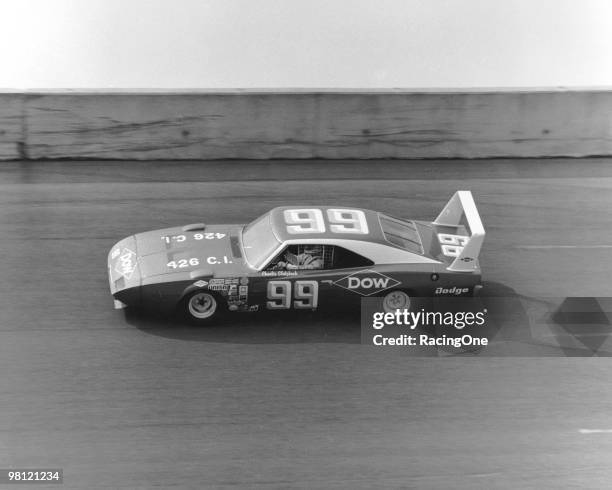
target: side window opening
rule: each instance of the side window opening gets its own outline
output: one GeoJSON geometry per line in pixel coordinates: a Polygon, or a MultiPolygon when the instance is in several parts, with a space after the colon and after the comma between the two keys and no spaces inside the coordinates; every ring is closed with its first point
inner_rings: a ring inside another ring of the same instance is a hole
{"type": "Polygon", "coordinates": [[[289,245],[272,260],[266,269],[267,271],[290,270],[321,270],[340,269],[362,267],[366,267],[374,265],[372,261],[356,253],[339,246],[327,245],[317,245],[308,244],[304,245],[289,245]]]}
{"type": "Polygon", "coordinates": [[[373,261],[370,260],[356,253],[341,247],[335,246],[334,260],[332,268],[336,269],[366,267],[374,265],[373,261]]]}
{"type": "Polygon", "coordinates": [[[321,270],[330,268],[333,263],[334,251],[334,246],[310,244],[301,245],[290,245],[283,250],[279,255],[272,260],[266,270],[321,270]]]}

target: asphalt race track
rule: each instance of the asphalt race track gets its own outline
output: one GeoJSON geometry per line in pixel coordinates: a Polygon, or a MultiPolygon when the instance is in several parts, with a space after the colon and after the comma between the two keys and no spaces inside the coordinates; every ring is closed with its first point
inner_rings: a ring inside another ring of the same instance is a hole
{"type": "Polygon", "coordinates": [[[244,162],[3,162],[0,166],[0,467],[56,467],[64,469],[64,488],[416,488],[420,489],[573,488],[609,488],[612,484],[612,370],[609,314],[581,325],[553,320],[563,305],[607,305],[612,294],[612,161],[604,159],[569,160],[372,162],[288,161],[244,162]],[[366,207],[418,219],[432,219],[457,189],[472,189],[488,234],[480,259],[486,282],[485,301],[491,301],[493,343],[482,355],[446,355],[419,357],[360,344],[359,315],[341,311],[315,314],[237,316],[235,323],[203,328],[113,309],[106,276],[106,254],[116,240],[139,231],[195,222],[244,223],[277,205],[303,203],[366,207]]]}

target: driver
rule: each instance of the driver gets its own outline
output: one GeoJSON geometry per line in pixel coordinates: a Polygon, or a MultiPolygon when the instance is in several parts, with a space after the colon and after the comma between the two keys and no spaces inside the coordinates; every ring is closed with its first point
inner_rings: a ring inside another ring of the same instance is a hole
{"type": "Polygon", "coordinates": [[[323,269],[323,261],[322,257],[323,253],[322,245],[311,245],[304,248],[303,252],[297,255],[287,251],[284,256],[285,261],[281,260],[276,264],[275,269],[295,270],[298,269],[323,269]]]}

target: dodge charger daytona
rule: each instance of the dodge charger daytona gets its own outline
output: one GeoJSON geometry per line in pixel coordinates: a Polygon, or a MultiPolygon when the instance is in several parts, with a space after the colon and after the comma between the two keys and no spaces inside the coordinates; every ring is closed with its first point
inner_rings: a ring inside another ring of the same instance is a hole
{"type": "Polygon", "coordinates": [[[414,297],[471,296],[481,289],[481,272],[478,258],[485,234],[471,191],[457,191],[433,222],[400,218],[372,210],[326,206],[288,206],[274,208],[248,224],[210,225],[201,223],[140,233],[125,238],[113,246],[108,255],[108,270],[110,289],[117,309],[129,306],[180,310],[198,323],[206,323],[226,312],[251,312],[261,310],[310,310],[343,304],[365,297],[377,297],[384,311],[409,308],[414,297]]]}

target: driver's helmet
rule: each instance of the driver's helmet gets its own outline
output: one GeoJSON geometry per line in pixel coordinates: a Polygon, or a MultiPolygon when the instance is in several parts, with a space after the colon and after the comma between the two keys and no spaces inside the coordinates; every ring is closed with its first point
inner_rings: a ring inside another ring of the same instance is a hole
{"type": "Polygon", "coordinates": [[[309,255],[313,257],[317,257],[322,258],[323,252],[323,246],[321,245],[306,245],[300,252],[300,254],[305,254],[309,255]]]}

